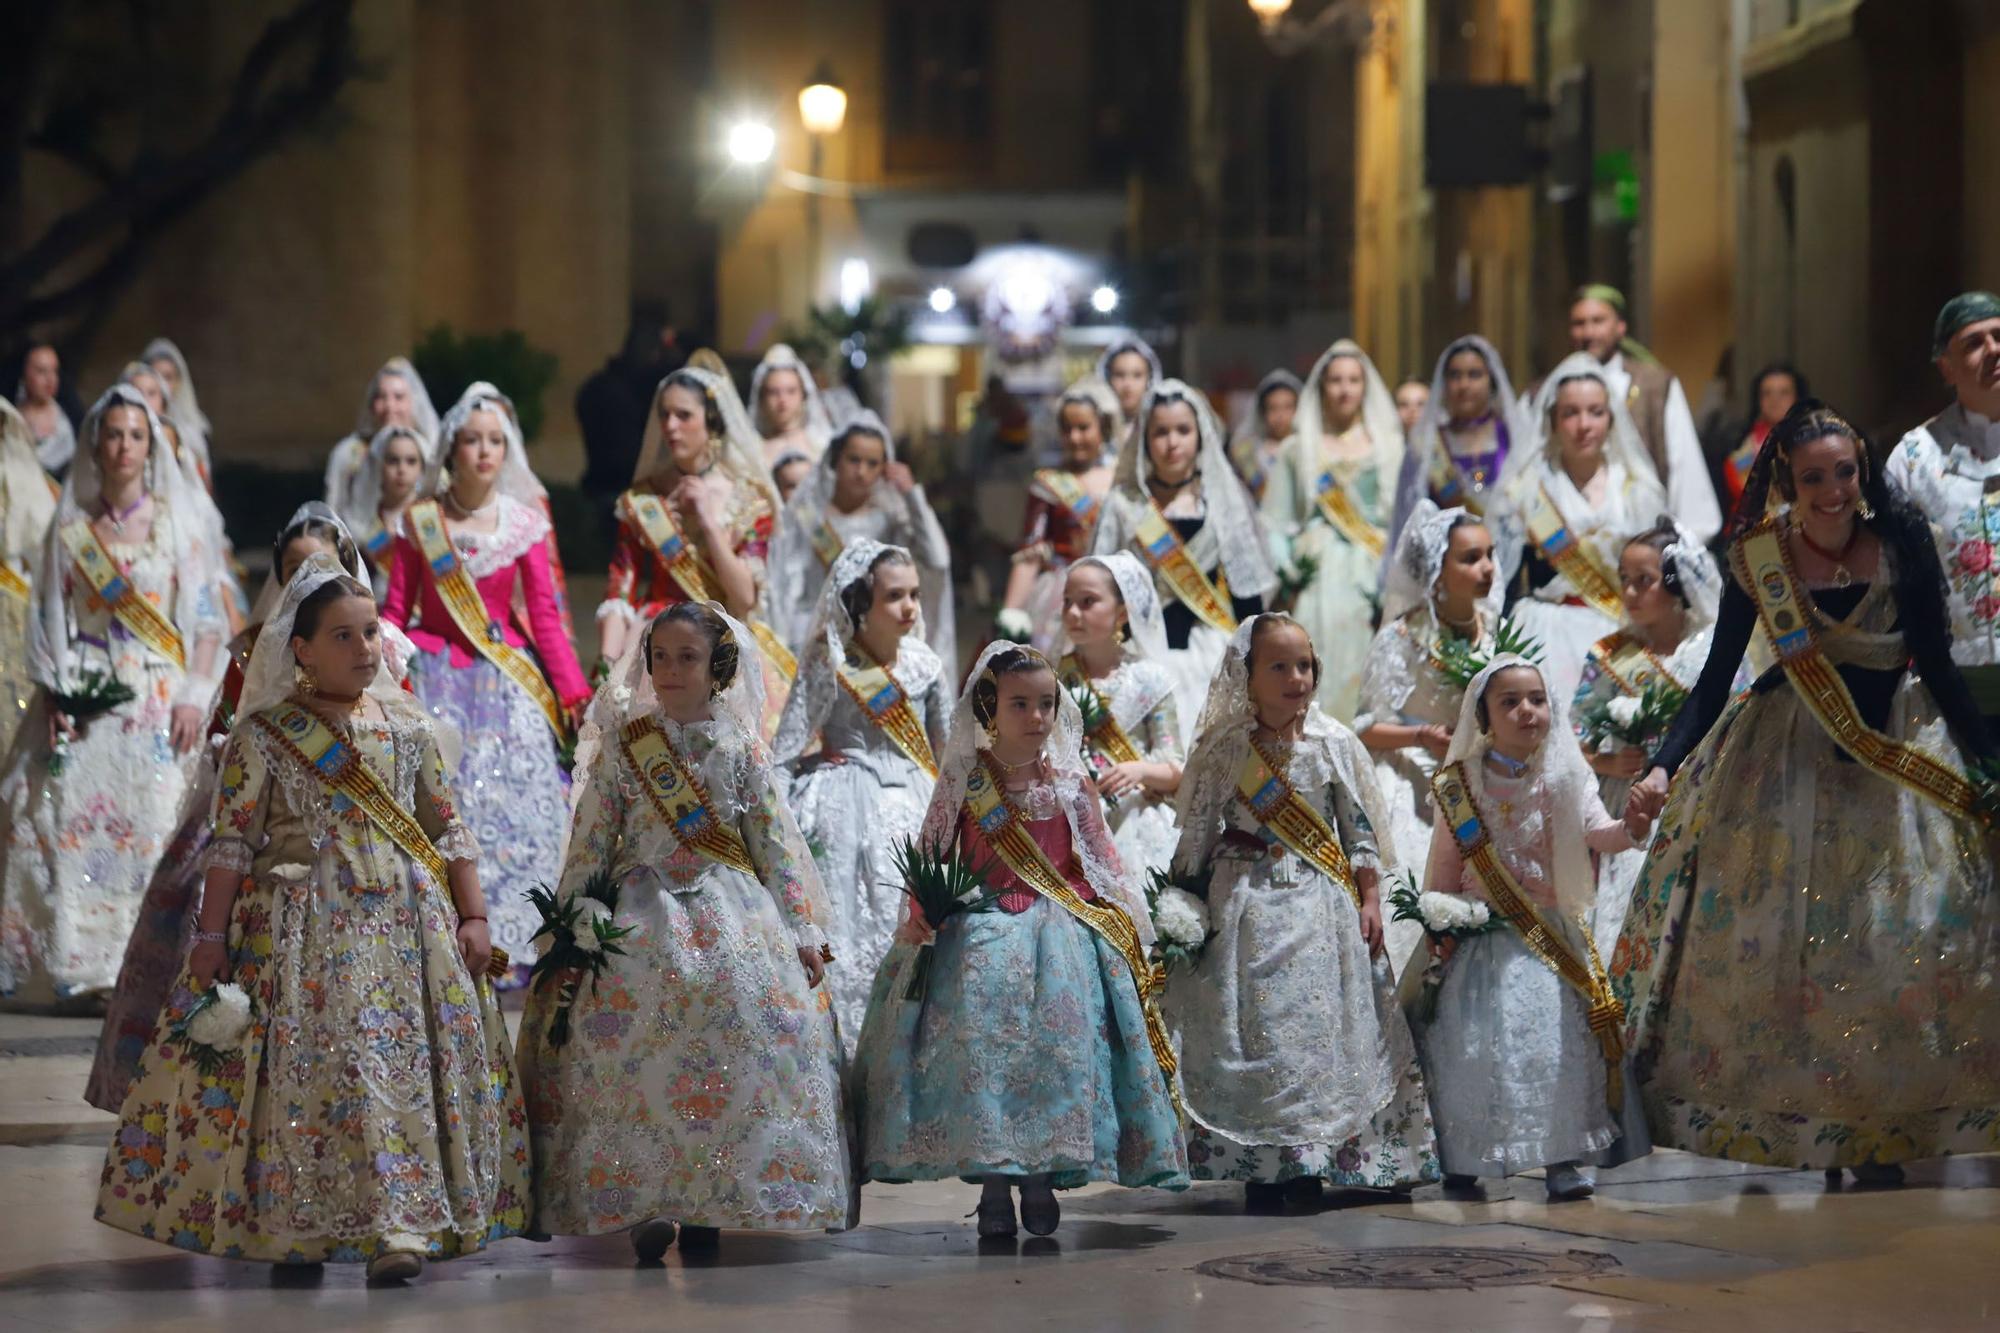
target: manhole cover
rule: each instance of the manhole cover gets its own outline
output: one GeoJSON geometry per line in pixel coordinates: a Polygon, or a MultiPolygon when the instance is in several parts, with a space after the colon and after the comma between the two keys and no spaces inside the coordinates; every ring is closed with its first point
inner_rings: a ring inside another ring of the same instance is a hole
{"type": "Polygon", "coordinates": [[[1304,1285],[1381,1288],[1411,1290],[1547,1284],[1562,1279],[1594,1276],[1619,1266],[1614,1256],[1576,1249],[1560,1253],[1461,1247],[1394,1247],[1363,1250],[1302,1249],[1230,1257],[1208,1261],[1196,1267],[1201,1274],[1267,1285],[1304,1285]]]}

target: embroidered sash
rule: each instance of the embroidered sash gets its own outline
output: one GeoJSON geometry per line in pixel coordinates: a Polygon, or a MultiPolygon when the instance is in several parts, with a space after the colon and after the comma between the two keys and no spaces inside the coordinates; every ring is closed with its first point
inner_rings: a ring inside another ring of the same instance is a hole
{"type": "Polygon", "coordinates": [[[1666,661],[1645,646],[1641,640],[1621,630],[1599,640],[1592,650],[1602,671],[1626,694],[1640,697],[1648,688],[1658,684],[1687,689],[1671,672],[1666,661]]]}
{"type": "Polygon", "coordinates": [[[1112,764],[1141,762],[1144,758],[1135,744],[1113,715],[1110,700],[1099,690],[1073,654],[1064,656],[1058,666],[1059,679],[1068,687],[1088,690],[1101,708],[1101,721],[1086,732],[1085,739],[1103,753],[1112,764]]]}
{"type": "Polygon", "coordinates": [[[665,569],[692,601],[721,601],[721,595],[712,571],[681,532],[665,502],[656,494],[630,490],[620,499],[625,511],[659,557],[665,569]]]}
{"type": "Polygon", "coordinates": [[[1456,843],[1496,910],[1507,919],[1531,953],[1584,1000],[1590,1030],[1597,1036],[1606,1065],[1608,1106],[1615,1112],[1623,1108],[1624,1007],[1612,993],[1589,930],[1581,930],[1589,954],[1580,959],[1562,930],[1545,918],[1501,860],[1471,793],[1462,761],[1442,767],[1432,778],[1432,791],[1456,843]]]}
{"type": "Polygon", "coordinates": [[[1098,511],[1098,500],[1090,494],[1076,474],[1058,469],[1042,469],[1033,473],[1033,482],[1043,488],[1059,503],[1065,506],[1081,526],[1088,532],[1093,525],[1098,511]]]}
{"type": "Polygon", "coordinates": [[[709,796],[652,717],[641,717],[626,724],[620,732],[620,746],[629,764],[640,777],[644,792],[657,813],[671,826],[678,841],[716,862],[756,877],[757,872],[739,830],[715,817],[709,796]]]}
{"type": "Polygon", "coordinates": [[[378,517],[369,536],[362,543],[362,550],[373,567],[384,570],[388,569],[392,562],[393,536],[378,517]]]}
{"type": "Polygon", "coordinates": [[[1238,626],[1229,603],[1223,599],[1216,586],[1193,562],[1176,532],[1166,520],[1157,503],[1148,496],[1145,510],[1139,520],[1137,538],[1143,556],[1154,572],[1163,579],[1179,599],[1202,620],[1225,633],[1234,633],[1238,626]]]}
{"type": "Polygon", "coordinates": [[[24,577],[6,560],[0,558],[0,592],[26,603],[31,600],[31,587],[24,577]]]}
{"type": "Polygon", "coordinates": [[[1274,762],[1253,739],[1238,777],[1236,790],[1256,818],[1286,847],[1307,860],[1350,896],[1358,908],[1361,904],[1361,894],[1347,856],[1335,831],[1324,818],[1293,789],[1280,764],[1274,762]]]}
{"type": "Polygon", "coordinates": [[[994,852],[1028,887],[1059,905],[1074,919],[1110,944],[1123,957],[1133,978],[1153,1052],[1177,1111],[1180,1105],[1175,1080],[1177,1061],[1157,1007],[1156,996],[1164,981],[1164,973],[1156,970],[1145,956],[1136,927],[1122,907],[1106,901],[1083,899],[1051,862],[1026,828],[1026,821],[1006,796],[990,765],[989,753],[983,751],[968,776],[965,806],[994,852]]]}
{"type": "Polygon", "coordinates": [[[842,663],[837,673],[843,688],[874,724],[883,730],[905,755],[934,779],[939,772],[925,730],[906,692],[887,667],[871,661],[857,644],[850,649],[858,664],[842,663]]]}
{"type": "Polygon", "coordinates": [[[81,575],[109,607],[116,619],[138,640],[178,668],[186,669],[184,642],[175,626],[130,582],[96,536],[88,519],[79,518],[62,529],[61,538],[81,575]]]}
{"type": "Polygon", "coordinates": [[[1593,552],[1570,533],[1567,521],[1543,485],[1537,486],[1524,509],[1529,537],[1543,556],[1569,583],[1583,601],[1614,621],[1622,620],[1625,613],[1617,579],[1605,570],[1593,552]]]}
{"type": "Polygon", "coordinates": [[[752,618],[744,622],[766,657],[787,682],[795,680],[797,675],[797,661],[795,656],[770,627],[758,619],[752,618]]]}
{"type": "Polygon", "coordinates": [[[1768,517],[1740,539],[1733,554],[1740,575],[1757,600],[1760,617],[1789,681],[1832,740],[1873,773],[1922,795],[1961,819],[1976,819],[1974,789],[1961,772],[1919,748],[1894,739],[1865,724],[1845,682],[1823,652],[1808,594],[1798,577],[1779,522],[1768,517]]]}
{"type": "Polygon", "coordinates": [[[347,803],[358,809],[441,887],[446,883],[446,861],[416,819],[396,801],[375,772],[347,740],[340,738],[317,714],[296,704],[284,702],[253,715],[253,719],[284,753],[312,773],[334,797],[333,808],[337,815],[347,803]]]}
{"type": "Polygon", "coordinates": [[[407,522],[432,572],[440,597],[458,628],[483,656],[530,696],[545,717],[559,745],[568,740],[568,724],[556,696],[534,661],[525,652],[506,643],[500,623],[489,617],[485,603],[449,537],[439,505],[430,499],[414,503],[407,512],[407,522]]]}
{"type": "Polygon", "coordinates": [[[811,535],[812,544],[815,555],[824,569],[829,570],[844,548],[846,542],[822,514],[811,535]]]}
{"type": "Polygon", "coordinates": [[[1351,543],[1361,547],[1378,559],[1386,552],[1387,535],[1365,517],[1348,488],[1335,477],[1333,469],[1329,468],[1321,472],[1317,482],[1317,504],[1320,512],[1336,530],[1351,543]]]}

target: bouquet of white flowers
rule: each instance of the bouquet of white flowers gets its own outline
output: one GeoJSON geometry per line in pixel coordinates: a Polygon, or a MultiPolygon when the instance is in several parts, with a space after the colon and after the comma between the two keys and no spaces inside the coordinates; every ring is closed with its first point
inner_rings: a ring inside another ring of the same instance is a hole
{"type": "Polygon", "coordinates": [[[249,996],[238,984],[224,982],[213,985],[197,996],[192,1006],[170,1029],[170,1035],[183,1047],[187,1057],[203,1075],[212,1076],[218,1073],[242,1041],[251,1024],[252,1006],[249,996]]]}
{"type": "MultiPolygon", "coordinates": [[[[1417,890],[1414,878],[1408,871],[1402,871],[1388,897],[1393,919],[1418,921],[1432,940],[1463,940],[1503,928],[1505,923],[1495,918],[1486,902],[1458,894],[1417,890]]],[[[1443,961],[1433,954],[1426,965],[1423,991],[1417,1016],[1420,1022],[1428,1023],[1435,1015],[1438,993],[1443,977],[1443,961]]]]}
{"type": "Polygon", "coordinates": [[[530,970],[530,985],[539,990],[553,977],[560,977],[556,1008],[550,1022],[548,1036],[551,1047],[565,1046],[571,1037],[571,1013],[581,982],[587,976],[594,991],[612,956],[626,953],[619,942],[636,928],[614,924],[620,885],[608,872],[601,870],[589,877],[578,893],[563,899],[543,884],[529,889],[528,898],[541,914],[543,924],[535,937],[549,940],[530,970]]]}
{"type": "Polygon", "coordinates": [[[1164,973],[1176,967],[1192,968],[1212,934],[1205,898],[1206,885],[1195,881],[1177,880],[1164,871],[1150,870],[1145,892],[1156,935],[1153,951],[1154,961],[1164,973]]]}
{"type": "Polygon", "coordinates": [[[1579,719],[1585,748],[1590,753],[1610,754],[1629,747],[1645,749],[1655,744],[1664,735],[1687,702],[1687,692],[1672,683],[1655,682],[1637,696],[1621,694],[1607,701],[1586,708],[1579,719]]]}

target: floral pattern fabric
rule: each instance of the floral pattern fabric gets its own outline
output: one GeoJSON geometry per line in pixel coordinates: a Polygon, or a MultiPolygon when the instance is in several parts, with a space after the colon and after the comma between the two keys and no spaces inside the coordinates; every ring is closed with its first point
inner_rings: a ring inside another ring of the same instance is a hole
{"type": "Polygon", "coordinates": [[[1953,659],[1962,665],[1985,666],[2000,663],[2000,568],[1996,568],[1996,548],[2000,548],[2000,499],[1986,489],[2000,473],[2000,426],[1954,405],[1906,435],[1891,454],[1884,472],[1929,519],[1948,584],[1953,659]]]}

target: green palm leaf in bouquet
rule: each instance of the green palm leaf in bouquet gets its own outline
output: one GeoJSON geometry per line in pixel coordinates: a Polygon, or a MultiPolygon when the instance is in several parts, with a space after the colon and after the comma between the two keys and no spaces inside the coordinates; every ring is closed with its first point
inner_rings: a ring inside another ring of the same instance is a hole
{"type": "MultiPolygon", "coordinates": [[[[69,689],[48,691],[49,706],[70,719],[74,727],[80,730],[92,720],[131,702],[137,697],[134,689],[106,671],[89,670],[80,674],[69,689]]],[[[48,769],[52,775],[61,773],[65,764],[69,737],[63,736],[56,741],[48,769]]]]}
{"type": "Polygon", "coordinates": [[[1510,620],[1504,619],[1495,626],[1493,651],[1484,651],[1476,641],[1452,635],[1441,639],[1433,652],[1433,662],[1447,681],[1462,691],[1497,656],[1518,655],[1539,666],[1542,660],[1543,646],[1510,620]]]}
{"type": "MultiPolygon", "coordinates": [[[[942,853],[925,849],[914,839],[905,838],[893,851],[893,861],[905,890],[933,934],[952,916],[993,910],[1001,895],[987,889],[987,879],[965,853],[962,840],[955,839],[950,848],[942,853]]],[[[921,1000],[927,995],[934,945],[930,941],[919,946],[904,999],[921,1000]]]]}
{"type": "Polygon", "coordinates": [[[565,1046],[571,1038],[571,1012],[583,981],[587,978],[594,993],[611,957],[626,954],[620,942],[636,928],[614,924],[620,885],[607,869],[600,869],[587,879],[576,894],[564,896],[543,883],[529,889],[528,901],[540,913],[542,924],[534,938],[547,939],[530,971],[530,986],[539,991],[553,979],[559,986],[555,1011],[550,1022],[548,1037],[551,1047],[565,1046]]]}
{"type": "Polygon", "coordinates": [[[1280,568],[1278,586],[1272,605],[1282,608],[1294,605],[1297,599],[1315,580],[1320,570],[1320,560],[1310,553],[1297,554],[1289,565],[1280,568]]]}

